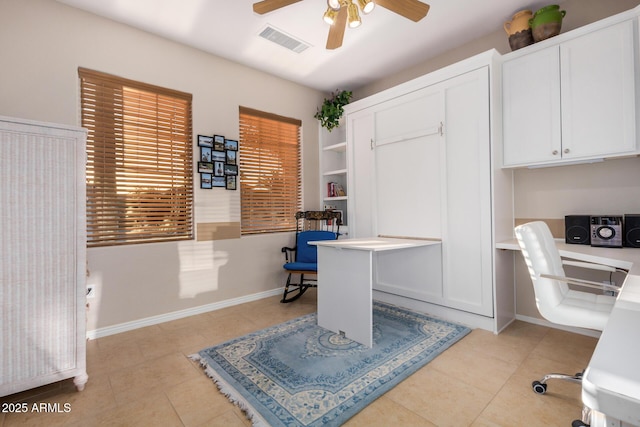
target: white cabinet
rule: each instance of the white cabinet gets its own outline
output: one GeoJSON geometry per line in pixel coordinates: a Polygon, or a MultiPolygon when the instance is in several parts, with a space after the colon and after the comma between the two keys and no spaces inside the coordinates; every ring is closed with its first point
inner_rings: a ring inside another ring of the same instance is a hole
{"type": "Polygon", "coordinates": [[[571,159],[632,153],[636,152],[635,89],[633,22],[627,21],[560,44],[561,60],[562,144],[563,158],[571,159]]]}
{"type": "Polygon", "coordinates": [[[434,85],[347,115],[347,136],[350,153],[349,169],[351,178],[349,184],[351,191],[350,206],[352,237],[388,236],[441,238],[441,164],[444,160],[442,129],[443,112],[442,87],[434,85]],[[416,214],[420,217],[420,221],[416,222],[416,214]]]}
{"type": "Polygon", "coordinates": [[[503,112],[504,166],[511,167],[578,162],[611,157],[637,154],[636,137],[636,91],[634,69],[634,21],[626,20],[544,48],[524,51],[505,60],[503,64],[503,112]]]}
{"type": "MultiPolygon", "coordinates": [[[[514,316],[497,316],[496,311],[514,312],[513,302],[505,298],[507,309],[495,307],[496,275],[493,241],[495,233],[511,235],[512,221],[503,221],[498,225],[494,224],[493,207],[495,200],[492,190],[495,185],[510,192],[510,177],[499,173],[499,185],[494,182],[494,152],[501,156],[501,150],[492,150],[492,134],[493,130],[491,93],[496,77],[491,72],[495,55],[490,52],[356,102],[346,107],[349,183],[349,211],[352,237],[362,238],[380,236],[439,239],[442,243],[436,266],[430,259],[423,262],[430,270],[419,280],[406,280],[396,286],[388,281],[374,284],[374,290],[384,291],[376,296],[394,303],[404,304],[455,320],[494,331],[500,330],[514,316]],[[435,267],[441,269],[441,281],[426,279],[435,267]],[[509,229],[496,230],[504,225],[509,229]]],[[[401,263],[400,257],[389,262],[401,263]]]]}
{"type": "Polygon", "coordinates": [[[350,238],[369,237],[374,235],[374,228],[372,210],[374,203],[373,186],[371,181],[362,177],[373,177],[374,167],[373,146],[374,136],[373,111],[367,109],[346,115],[347,138],[351,155],[349,161],[350,178],[348,188],[350,192],[349,211],[350,238]]]}
{"type": "Polygon", "coordinates": [[[320,126],[320,156],[321,186],[320,190],[321,198],[321,202],[323,209],[329,209],[338,210],[342,212],[343,227],[341,229],[342,234],[347,232],[348,218],[347,205],[348,195],[347,191],[348,187],[347,154],[346,127],[342,125],[330,131],[320,126]]]}
{"type": "Polygon", "coordinates": [[[559,49],[555,46],[503,63],[503,114],[504,166],[524,165],[555,160],[561,157],[560,90],[559,49]]]}
{"type": "MultiPolygon", "coordinates": [[[[374,236],[440,239],[442,235],[441,223],[442,211],[441,199],[444,155],[444,139],[442,135],[443,105],[443,91],[439,84],[418,90],[349,115],[347,124],[349,145],[353,153],[351,167],[353,195],[351,208],[354,237],[366,238],[374,236]]],[[[442,255],[441,244],[418,251],[396,251],[375,253],[377,269],[374,273],[374,289],[380,291],[418,300],[443,304],[442,255]],[[421,273],[416,275],[416,265],[420,265],[421,273]]]]}
{"type": "MultiPolygon", "coordinates": [[[[442,239],[441,254],[442,283],[423,281],[420,291],[399,285],[395,293],[437,304],[486,316],[493,316],[493,297],[491,233],[491,190],[488,67],[484,66],[382,103],[373,108],[373,170],[365,176],[355,173],[354,182],[364,181],[372,185],[373,203],[369,209],[354,208],[357,220],[372,215],[373,235],[442,239]]],[[[388,284],[383,287],[386,292],[393,290],[388,284]]],[[[355,162],[365,161],[354,154],[355,162]]]]}
{"type": "Polygon", "coordinates": [[[374,171],[373,175],[374,197],[373,214],[374,230],[377,235],[422,238],[441,238],[442,205],[441,200],[443,169],[441,164],[444,159],[444,141],[442,135],[443,111],[443,88],[439,85],[433,85],[385,102],[377,106],[374,111],[374,171]]]}
{"type": "Polygon", "coordinates": [[[86,338],[85,285],[86,263],[85,178],[85,129],[0,117],[0,397],[72,377],[78,389],[82,390],[87,382],[86,363],[86,338]]]}
{"type": "Polygon", "coordinates": [[[444,123],[445,170],[442,225],[444,298],[448,306],[489,317],[493,316],[492,203],[491,184],[491,149],[490,126],[489,67],[484,67],[448,80],[443,84],[445,110],[444,123]]]}

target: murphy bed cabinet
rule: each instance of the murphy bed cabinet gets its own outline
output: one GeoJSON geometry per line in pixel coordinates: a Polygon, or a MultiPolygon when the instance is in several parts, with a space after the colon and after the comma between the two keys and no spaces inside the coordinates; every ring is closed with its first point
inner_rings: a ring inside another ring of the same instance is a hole
{"type": "Polygon", "coordinates": [[[638,84],[635,69],[635,60],[638,47],[636,20],[623,13],[505,55],[502,69],[503,77],[503,109],[504,167],[513,167],[569,164],[637,154],[636,131],[637,112],[635,102],[638,84]]]}
{"type": "MultiPolygon", "coordinates": [[[[348,171],[348,212],[350,237],[359,238],[377,236],[405,237],[442,240],[441,253],[435,255],[441,275],[425,270],[424,279],[414,281],[409,289],[404,283],[393,286],[374,279],[374,298],[410,307],[495,332],[499,331],[515,318],[513,279],[509,258],[502,261],[502,254],[494,250],[494,241],[511,238],[513,221],[510,216],[496,219],[494,211],[511,212],[511,174],[501,169],[501,153],[499,117],[491,113],[499,90],[499,67],[494,66],[499,55],[492,50],[345,106],[348,171]]],[[[432,269],[434,259],[424,261],[432,269]]]]}

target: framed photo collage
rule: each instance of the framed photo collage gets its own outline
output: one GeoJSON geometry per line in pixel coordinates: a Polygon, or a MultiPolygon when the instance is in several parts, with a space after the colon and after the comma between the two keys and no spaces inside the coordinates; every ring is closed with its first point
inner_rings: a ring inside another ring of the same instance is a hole
{"type": "Polygon", "coordinates": [[[238,140],[227,139],[223,136],[219,135],[208,136],[202,135],[198,135],[198,144],[200,151],[200,156],[197,165],[200,176],[200,188],[209,189],[220,187],[230,190],[236,190],[238,185],[238,140]]]}

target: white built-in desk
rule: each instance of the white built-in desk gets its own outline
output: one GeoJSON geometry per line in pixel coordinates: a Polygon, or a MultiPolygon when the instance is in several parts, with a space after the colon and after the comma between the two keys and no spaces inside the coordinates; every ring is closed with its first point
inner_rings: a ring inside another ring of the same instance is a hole
{"type": "MultiPolygon", "coordinates": [[[[442,244],[437,240],[386,238],[374,238],[309,242],[318,246],[318,266],[317,285],[318,325],[326,329],[342,334],[351,339],[369,347],[373,346],[372,329],[372,300],[374,277],[377,268],[376,253],[391,251],[406,251],[407,255],[401,265],[394,266],[386,263],[384,269],[398,269],[397,276],[418,275],[423,274],[425,268],[424,257],[426,248],[442,244]]],[[[384,274],[394,274],[388,271],[384,274]]]]}
{"type": "MultiPolygon", "coordinates": [[[[603,427],[640,426],[640,249],[632,248],[596,248],[584,245],[571,245],[558,240],[557,246],[561,256],[578,260],[605,264],[629,270],[608,321],[603,331],[587,368],[583,376],[582,387],[582,400],[585,405],[596,412],[592,414],[591,427],[603,427]]],[[[520,250],[516,240],[499,243],[495,247],[502,249],[520,250]]]]}

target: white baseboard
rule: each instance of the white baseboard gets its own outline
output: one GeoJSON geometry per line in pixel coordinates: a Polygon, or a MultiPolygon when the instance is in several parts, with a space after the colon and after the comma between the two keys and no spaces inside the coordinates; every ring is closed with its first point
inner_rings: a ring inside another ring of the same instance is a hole
{"type": "MultiPolygon", "coordinates": [[[[282,288],[277,288],[272,290],[244,296],[191,308],[123,323],[107,327],[87,331],[87,339],[95,339],[154,325],[187,317],[217,310],[282,294],[282,288]]],[[[588,336],[599,338],[601,334],[599,331],[563,326],[554,324],[543,319],[520,315],[516,315],[516,319],[529,323],[535,324],[588,336]]],[[[473,327],[479,327],[487,330],[488,325],[473,325],[473,327]]]]}
{"type": "Polygon", "coordinates": [[[530,323],[557,329],[575,333],[587,336],[599,338],[602,332],[594,330],[559,325],[549,322],[543,319],[520,315],[516,315],[516,319],[519,320],[530,323]]]}
{"type": "Polygon", "coordinates": [[[467,326],[473,329],[478,328],[486,330],[495,333],[495,322],[493,318],[484,316],[423,301],[385,292],[374,290],[373,295],[374,300],[378,300],[410,309],[452,322],[467,326]]]}
{"type": "Polygon", "coordinates": [[[133,330],[183,318],[229,307],[244,303],[279,295],[283,292],[282,288],[277,288],[272,290],[249,295],[231,299],[182,310],[145,318],[133,321],[87,331],[87,339],[95,339],[133,330]]]}

